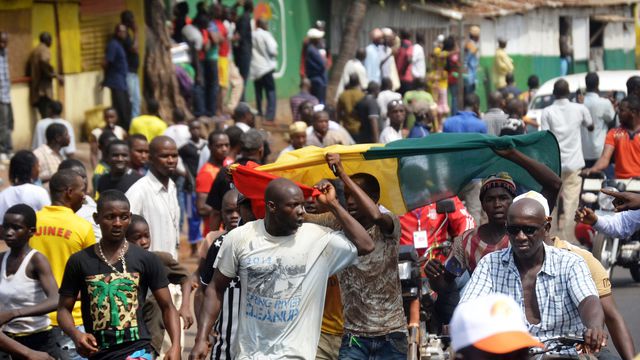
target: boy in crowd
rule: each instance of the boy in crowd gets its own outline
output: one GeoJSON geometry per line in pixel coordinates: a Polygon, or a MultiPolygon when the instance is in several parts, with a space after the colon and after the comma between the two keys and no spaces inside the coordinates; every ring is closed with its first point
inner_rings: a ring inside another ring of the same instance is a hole
{"type": "MultiPolygon", "coordinates": [[[[181,289],[183,296],[183,302],[178,312],[185,323],[185,328],[189,328],[193,322],[193,318],[191,314],[189,306],[190,302],[189,299],[191,292],[191,283],[187,269],[171,257],[167,252],[155,251],[154,254],[158,256],[165,267],[167,271],[167,276],[170,283],[181,285],[181,289]]],[[[154,297],[149,297],[143,306],[143,314],[145,323],[151,335],[151,345],[157,354],[163,354],[163,346],[171,345],[163,341],[166,337],[161,313],[157,302],[154,297]]],[[[149,226],[143,217],[134,214],[132,215],[130,224],[126,232],[126,237],[127,241],[138,246],[148,251],[150,247],[151,241],[149,226]]]]}
{"type": "MultiPolygon", "coordinates": [[[[61,355],[58,350],[55,337],[51,329],[48,313],[55,310],[58,300],[57,285],[47,258],[41,253],[29,246],[29,240],[36,231],[36,214],[32,208],[25,204],[18,204],[9,208],[3,217],[2,236],[10,250],[0,253],[1,264],[0,277],[0,324],[4,333],[22,345],[31,349],[33,353],[47,353],[57,358],[61,355]]],[[[0,350],[0,359],[21,357],[22,353],[11,351],[7,353],[0,350]]],[[[38,356],[43,358],[44,354],[30,354],[24,358],[31,359],[38,356]]]]}
{"type": "Polygon", "coordinates": [[[147,164],[149,160],[149,144],[145,136],[137,134],[138,135],[132,135],[127,138],[127,142],[129,146],[130,152],[130,167],[141,176],[145,175],[147,171],[147,164]]]}
{"type": "Polygon", "coordinates": [[[103,193],[97,203],[97,212],[94,216],[96,222],[100,225],[103,235],[101,242],[74,254],[69,258],[60,289],[60,299],[58,307],[58,320],[64,332],[73,339],[79,354],[89,357],[93,360],[137,358],[152,358],[153,350],[150,345],[150,335],[142,317],[142,308],[149,288],[158,302],[163,315],[163,321],[173,344],[164,357],[170,360],[179,359],[181,350],[179,343],[180,332],[178,314],[171,300],[166,273],[158,257],[136,246],[129,246],[125,236],[131,217],[129,201],[121,191],[109,190],[103,193]],[[71,311],[79,294],[86,333],[76,330],[71,311]]]}
{"type": "Polygon", "coordinates": [[[202,219],[197,211],[196,200],[195,185],[197,173],[198,162],[201,151],[207,146],[207,141],[202,138],[202,123],[198,120],[192,120],[188,126],[190,137],[183,146],[179,147],[179,154],[185,166],[187,171],[185,183],[183,189],[183,193],[185,201],[185,206],[188,222],[188,238],[191,248],[191,256],[197,256],[197,245],[203,238],[200,227],[202,219]]]}

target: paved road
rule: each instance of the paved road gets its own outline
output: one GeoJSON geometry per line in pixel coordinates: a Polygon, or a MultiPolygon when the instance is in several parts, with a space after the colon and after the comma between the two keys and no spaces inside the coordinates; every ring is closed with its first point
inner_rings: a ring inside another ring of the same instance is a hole
{"type": "MultiPolygon", "coordinates": [[[[618,307],[629,328],[635,344],[637,352],[640,352],[640,283],[635,283],[632,279],[627,269],[616,267],[613,272],[612,281],[614,297],[618,307]]],[[[611,341],[609,341],[609,345],[612,350],[615,350],[611,341]]]]}
{"type": "MultiPolygon", "coordinates": [[[[622,315],[626,321],[636,346],[637,352],[640,352],[640,283],[635,283],[632,279],[627,269],[619,268],[614,268],[612,280],[613,290],[615,300],[622,315]]],[[[184,359],[188,359],[188,354],[192,347],[195,333],[195,326],[185,333],[184,359]]],[[[613,343],[609,340],[610,350],[615,351],[613,343]]]]}

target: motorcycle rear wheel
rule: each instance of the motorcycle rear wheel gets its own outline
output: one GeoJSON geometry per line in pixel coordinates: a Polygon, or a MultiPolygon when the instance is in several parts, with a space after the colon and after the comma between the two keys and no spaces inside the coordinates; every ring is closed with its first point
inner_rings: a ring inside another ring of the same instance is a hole
{"type": "Polygon", "coordinates": [[[600,261],[610,277],[612,270],[615,263],[615,255],[611,254],[613,245],[613,239],[601,233],[597,233],[593,240],[593,244],[592,253],[595,258],[600,261]]]}

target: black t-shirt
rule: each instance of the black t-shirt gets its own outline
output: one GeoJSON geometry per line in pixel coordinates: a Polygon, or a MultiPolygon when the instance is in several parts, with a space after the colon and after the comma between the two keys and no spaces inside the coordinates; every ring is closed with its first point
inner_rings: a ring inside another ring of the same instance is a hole
{"type": "Polygon", "coordinates": [[[373,96],[367,95],[359,101],[354,107],[354,111],[358,119],[361,123],[358,142],[361,143],[372,143],[374,140],[370,121],[368,116],[380,116],[380,110],[376,100],[373,96]]]}
{"type": "MultiPolygon", "coordinates": [[[[169,285],[165,268],[157,256],[135,245],[130,244],[125,257],[127,273],[115,273],[95,252],[95,245],[73,254],[68,260],[59,292],[62,296],[76,297],[80,292],[83,324],[87,333],[91,333],[96,339],[100,351],[91,357],[91,360],[122,360],[138,349],[149,348],[150,335],[143,319],[142,308],[149,288],[153,291],[169,285]]],[[[122,272],[122,262],[118,262],[112,266],[122,272]]]]}
{"type": "Polygon", "coordinates": [[[225,233],[214,240],[208,250],[203,267],[199,270],[199,275],[201,283],[205,286],[209,284],[213,276],[214,270],[214,264],[225,237],[226,233],[225,233]]]}
{"type": "MultiPolygon", "coordinates": [[[[218,173],[213,183],[209,193],[206,200],[206,204],[219,211],[221,211],[222,207],[222,199],[225,193],[231,189],[231,183],[227,178],[226,172],[226,168],[222,168],[218,173]]],[[[241,158],[235,162],[239,164],[244,165],[250,160],[245,158],[241,158]]]]}
{"type": "Polygon", "coordinates": [[[127,170],[123,176],[119,178],[113,178],[110,173],[100,177],[97,184],[97,192],[100,193],[110,189],[118,190],[124,193],[137,181],[143,177],[136,172],[131,169],[127,169],[127,170]]]}
{"type": "Polygon", "coordinates": [[[197,145],[191,141],[189,141],[179,149],[179,154],[187,169],[193,178],[197,177],[198,166],[200,154],[203,149],[207,144],[205,141],[201,142],[201,144],[197,145]]]}

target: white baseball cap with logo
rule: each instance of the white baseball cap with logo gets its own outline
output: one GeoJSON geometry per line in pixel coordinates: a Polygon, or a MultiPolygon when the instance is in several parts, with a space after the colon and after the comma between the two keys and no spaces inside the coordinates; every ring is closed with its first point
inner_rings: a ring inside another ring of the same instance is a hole
{"type": "Polygon", "coordinates": [[[473,346],[478,349],[492,354],[504,354],[525,348],[538,347],[545,347],[542,343],[530,335],[524,322],[522,313],[520,308],[512,298],[502,294],[491,294],[459,304],[454,312],[450,325],[451,337],[451,345],[454,351],[458,351],[469,346],[473,346]]]}

